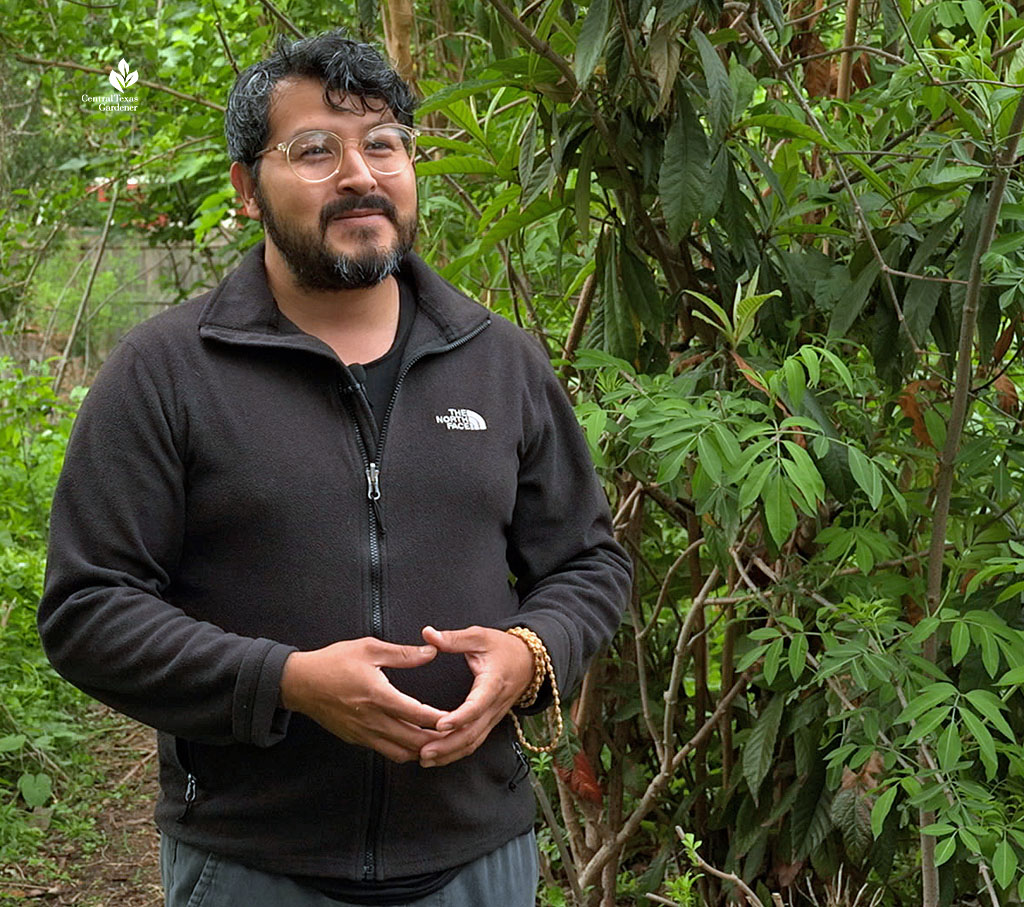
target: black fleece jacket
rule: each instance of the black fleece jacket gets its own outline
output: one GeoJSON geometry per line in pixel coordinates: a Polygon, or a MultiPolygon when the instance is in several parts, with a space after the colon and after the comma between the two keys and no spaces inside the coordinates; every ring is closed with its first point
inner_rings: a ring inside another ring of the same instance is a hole
{"type": "MultiPolygon", "coordinates": [[[[616,628],[631,582],[628,558],[612,537],[608,509],[571,408],[540,347],[516,327],[463,296],[412,255],[402,265],[420,306],[389,410],[376,436],[347,369],[327,346],[282,317],[268,289],[260,244],[216,290],[157,316],[129,333],[99,373],[76,422],[53,507],[45,593],[39,609],[39,630],[56,670],[91,695],[159,730],[161,797],[155,814],[161,829],[182,840],[270,872],[381,880],[444,869],[485,854],[531,826],[533,807],[507,717],[473,755],[441,769],[397,764],[337,739],[310,720],[279,708],[280,674],[289,653],[370,635],[401,644],[421,644],[421,627],[529,626],[546,642],[562,691],[574,689],[588,661],[616,628]]],[[[389,673],[394,685],[425,702],[447,710],[462,702],[473,680],[462,656],[442,655],[423,667],[389,673]]]]}

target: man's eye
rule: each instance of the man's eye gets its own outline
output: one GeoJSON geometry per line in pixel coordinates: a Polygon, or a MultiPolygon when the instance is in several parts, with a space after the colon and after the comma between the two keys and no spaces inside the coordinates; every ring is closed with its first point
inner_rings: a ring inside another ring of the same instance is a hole
{"type": "Polygon", "coordinates": [[[300,155],[302,157],[307,158],[326,155],[331,155],[332,151],[323,145],[307,146],[301,150],[300,155]]]}

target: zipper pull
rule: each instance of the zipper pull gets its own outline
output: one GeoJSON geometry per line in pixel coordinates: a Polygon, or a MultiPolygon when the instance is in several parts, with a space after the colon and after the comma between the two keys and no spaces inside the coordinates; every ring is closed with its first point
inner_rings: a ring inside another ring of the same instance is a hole
{"type": "Polygon", "coordinates": [[[178,817],[178,821],[183,821],[187,816],[197,796],[197,780],[195,775],[189,772],[186,777],[186,788],[184,796],[184,808],[178,817]]]}
{"type": "Polygon", "coordinates": [[[368,498],[374,502],[378,501],[381,495],[379,485],[379,469],[376,463],[370,462],[365,471],[368,484],[368,498]]]}
{"type": "Polygon", "coordinates": [[[508,783],[508,790],[515,792],[520,782],[529,776],[530,770],[530,764],[522,748],[517,740],[513,740],[512,745],[515,753],[519,762],[515,773],[508,783]]]}
{"type": "Polygon", "coordinates": [[[367,495],[372,505],[375,517],[380,531],[382,535],[386,534],[386,528],[384,523],[379,500],[381,496],[380,485],[380,472],[379,468],[375,462],[370,462],[366,468],[365,472],[368,488],[367,495]]]}

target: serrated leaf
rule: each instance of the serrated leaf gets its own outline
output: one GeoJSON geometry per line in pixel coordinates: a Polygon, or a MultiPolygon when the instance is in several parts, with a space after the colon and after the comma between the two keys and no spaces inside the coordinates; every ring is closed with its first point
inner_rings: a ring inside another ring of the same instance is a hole
{"type": "Polygon", "coordinates": [[[663,158],[658,184],[662,207],[671,241],[678,243],[685,237],[700,213],[704,187],[708,179],[709,157],[707,141],[699,120],[685,93],[677,90],[677,106],[676,115],[666,135],[663,158]]]}
{"type": "Polygon", "coordinates": [[[656,81],[659,87],[659,97],[652,114],[652,118],[660,114],[669,102],[679,69],[681,54],[681,48],[674,29],[664,26],[658,28],[651,37],[649,47],[649,57],[656,81]]]}
{"type": "Polygon", "coordinates": [[[785,694],[776,694],[763,710],[746,741],[742,752],[743,774],[756,803],[760,786],[771,766],[776,742],[783,712],[785,698],[785,694]]]}
{"type": "Polygon", "coordinates": [[[693,34],[699,53],[709,93],[709,119],[714,137],[719,140],[727,133],[731,120],[734,102],[732,88],[727,68],[711,43],[698,28],[693,34]]]}
{"type": "Polygon", "coordinates": [[[576,78],[581,87],[587,84],[603,51],[607,35],[610,0],[593,0],[588,9],[579,33],[573,65],[576,78]]]}
{"type": "Polygon", "coordinates": [[[897,786],[893,785],[883,792],[876,800],[871,811],[871,825],[872,835],[877,839],[880,835],[886,819],[894,802],[899,789],[897,786]]]}

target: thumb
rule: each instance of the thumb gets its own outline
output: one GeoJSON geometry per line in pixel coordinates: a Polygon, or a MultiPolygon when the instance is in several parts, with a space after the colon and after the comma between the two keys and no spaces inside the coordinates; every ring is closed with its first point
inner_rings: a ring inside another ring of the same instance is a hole
{"type": "Polygon", "coordinates": [[[428,625],[423,628],[422,635],[425,641],[439,650],[450,653],[476,651],[479,647],[478,634],[474,633],[474,628],[468,628],[460,630],[438,630],[428,625]]]}
{"type": "Polygon", "coordinates": [[[392,644],[380,641],[376,641],[370,654],[374,664],[380,667],[405,668],[412,668],[428,663],[436,657],[437,649],[432,645],[417,646],[392,644]]]}

